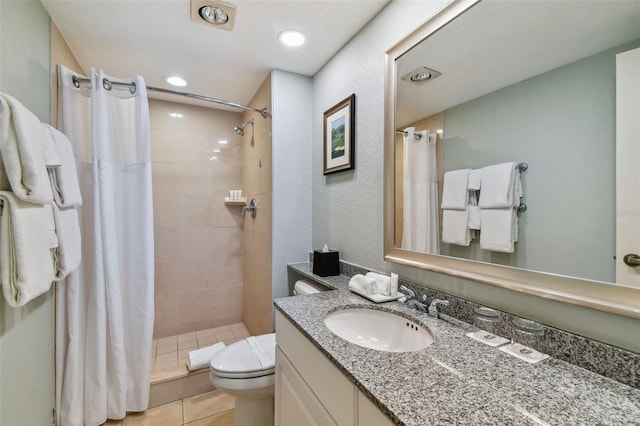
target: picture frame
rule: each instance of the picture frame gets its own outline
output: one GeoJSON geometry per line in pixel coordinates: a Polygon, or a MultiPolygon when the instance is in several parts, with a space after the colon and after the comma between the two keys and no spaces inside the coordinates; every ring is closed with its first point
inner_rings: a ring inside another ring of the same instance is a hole
{"type": "Polygon", "coordinates": [[[355,149],[355,94],[351,95],[331,108],[324,112],[323,141],[324,147],[323,151],[324,155],[324,175],[346,170],[354,169],[355,149]]]}

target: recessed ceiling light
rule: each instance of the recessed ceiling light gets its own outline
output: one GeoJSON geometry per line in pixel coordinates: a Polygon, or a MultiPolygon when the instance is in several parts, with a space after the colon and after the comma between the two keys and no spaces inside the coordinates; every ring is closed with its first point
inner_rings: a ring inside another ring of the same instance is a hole
{"type": "Polygon", "coordinates": [[[179,87],[183,87],[187,85],[187,81],[185,79],[178,76],[170,76],[166,78],[167,83],[171,84],[171,85],[179,87]]]}
{"type": "Polygon", "coordinates": [[[279,33],[279,40],[284,44],[288,46],[295,47],[301,46],[305,41],[305,37],[303,33],[299,31],[295,30],[287,30],[279,33]]]}
{"type": "Polygon", "coordinates": [[[422,66],[404,75],[401,79],[407,82],[415,84],[420,84],[425,83],[438,77],[442,74],[437,71],[427,67],[422,66]]]}
{"type": "Polygon", "coordinates": [[[205,5],[199,9],[199,14],[202,19],[207,22],[213,24],[218,25],[222,25],[227,23],[229,19],[228,15],[222,8],[216,7],[212,5],[205,5]]]}

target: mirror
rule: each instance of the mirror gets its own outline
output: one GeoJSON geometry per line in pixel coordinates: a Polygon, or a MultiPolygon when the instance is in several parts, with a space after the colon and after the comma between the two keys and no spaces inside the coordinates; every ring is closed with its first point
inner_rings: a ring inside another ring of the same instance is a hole
{"type": "Polygon", "coordinates": [[[616,183],[616,129],[615,102],[616,54],[640,47],[640,1],[594,1],[514,2],[462,0],[451,3],[387,53],[385,89],[385,260],[401,263],[629,316],[640,317],[640,289],[615,284],[616,183]],[[414,149],[404,143],[402,130],[429,130],[436,160],[431,166],[437,176],[437,201],[442,199],[443,173],[463,169],[476,169],[507,162],[526,162],[530,168],[521,174],[523,199],[529,209],[518,214],[518,238],[512,254],[481,249],[476,239],[467,246],[442,243],[442,210],[436,207],[438,218],[436,243],[421,251],[408,250],[406,226],[412,230],[411,216],[425,214],[403,204],[403,195],[409,188],[403,178],[405,153],[414,149]],[[410,81],[429,75],[425,82],[410,81]]]}

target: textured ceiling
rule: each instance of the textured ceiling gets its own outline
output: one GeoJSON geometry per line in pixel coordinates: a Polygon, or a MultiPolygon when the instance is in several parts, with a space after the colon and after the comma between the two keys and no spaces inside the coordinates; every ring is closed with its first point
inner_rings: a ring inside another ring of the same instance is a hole
{"type": "Polygon", "coordinates": [[[198,24],[190,20],[190,0],[41,0],[44,6],[60,30],[81,66],[87,71],[92,67],[104,69],[108,75],[126,78],[140,73],[148,85],[171,88],[164,80],[167,75],[176,74],[189,80],[189,86],[181,90],[247,104],[272,68],[312,76],[377,13],[387,4],[388,0],[309,1],[303,0],[273,1],[234,0],[237,7],[234,31],[229,32],[198,24]],[[298,29],[306,34],[307,42],[300,48],[285,47],[278,42],[277,35],[285,29],[298,29]]]}

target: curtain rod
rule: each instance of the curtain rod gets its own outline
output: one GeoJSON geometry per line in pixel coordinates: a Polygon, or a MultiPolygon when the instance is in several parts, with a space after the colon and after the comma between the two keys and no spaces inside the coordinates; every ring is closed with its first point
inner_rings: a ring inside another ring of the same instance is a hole
{"type": "MultiPolygon", "coordinates": [[[[177,91],[151,86],[147,86],[147,90],[155,91],[168,94],[183,96],[196,99],[220,104],[228,106],[252,111],[259,112],[263,118],[267,118],[269,114],[267,107],[260,109],[224,100],[206,96],[185,92],[177,91]]],[[[105,78],[103,80],[103,87],[107,90],[111,90],[112,86],[128,87],[131,93],[135,93],[136,89],[136,85],[134,82],[128,83],[112,81],[105,78]]],[[[79,88],[81,83],[86,83],[91,82],[89,78],[78,77],[73,74],[72,80],[75,87],[79,88]]]]}

